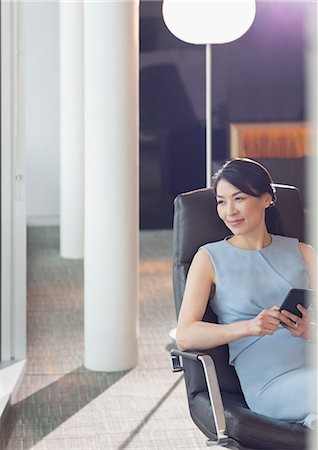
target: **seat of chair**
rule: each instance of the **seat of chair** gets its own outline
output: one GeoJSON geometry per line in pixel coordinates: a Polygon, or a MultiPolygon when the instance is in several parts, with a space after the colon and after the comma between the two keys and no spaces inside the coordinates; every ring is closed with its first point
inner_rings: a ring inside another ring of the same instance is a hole
{"type": "MultiPolygon", "coordinates": [[[[245,449],[256,450],[256,449],[281,450],[302,450],[306,448],[306,429],[302,424],[289,422],[270,418],[256,413],[250,410],[246,404],[244,398],[238,394],[222,392],[222,397],[226,422],[226,432],[232,439],[241,444],[243,444],[245,449]]],[[[211,423],[213,423],[212,409],[207,391],[199,393],[191,399],[191,406],[190,411],[193,420],[196,424],[211,440],[215,440],[215,436],[211,432],[211,423]]]]}

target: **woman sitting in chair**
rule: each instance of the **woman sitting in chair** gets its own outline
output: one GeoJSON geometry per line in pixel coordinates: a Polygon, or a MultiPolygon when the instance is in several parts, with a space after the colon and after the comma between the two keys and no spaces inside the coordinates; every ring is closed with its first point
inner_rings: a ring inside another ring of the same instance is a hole
{"type": "Polygon", "coordinates": [[[223,240],[202,246],[195,255],[189,270],[177,327],[177,344],[180,350],[203,349],[229,344],[230,362],[236,369],[246,401],[250,409],[258,413],[275,418],[290,421],[301,421],[309,427],[315,417],[315,373],[310,363],[311,341],[315,332],[310,311],[297,304],[302,317],[278,308],[291,288],[315,289],[315,253],[313,248],[293,238],[269,234],[265,219],[267,211],[275,202],[275,191],[270,174],[261,164],[245,158],[228,161],[213,177],[213,190],[216,197],[218,215],[233,234],[223,240]],[[209,301],[218,318],[218,325],[201,321],[209,301]]]}

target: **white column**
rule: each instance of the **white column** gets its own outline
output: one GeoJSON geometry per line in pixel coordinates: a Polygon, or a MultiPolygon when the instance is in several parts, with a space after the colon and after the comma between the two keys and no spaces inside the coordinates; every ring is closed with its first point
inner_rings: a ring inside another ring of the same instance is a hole
{"type": "Polygon", "coordinates": [[[69,258],[83,258],[83,208],[84,200],[83,173],[84,145],[83,76],[84,65],[83,58],[83,1],[70,2],[62,0],[60,4],[60,252],[62,257],[69,258]]]}
{"type": "Polygon", "coordinates": [[[12,190],[13,195],[12,202],[12,264],[11,268],[12,292],[12,303],[11,307],[13,324],[12,345],[13,352],[12,357],[18,359],[25,358],[27,353],[26,328],[27,324],[26,285],[27,276],[26,271],[27,254],[26,253],[26,191],[25,180],[26,174],[25,165],[26,143],[26,116],[25,112],[26,102],[26,81],[25,77],[26,69],[26,28],[25,14],[26,12],[26,4],[19,2],[12,2],[13,25],[13,32],[14,36],[12,44],[13,55],[12,68],[12,148],[11,146],[12,158],[13,181],[12,190]]]}
{"type": "MultiPolygon", "coordinates": [[[[18,2],[6,2],[1,4],[1,108],[3,112],[1,116],[1,284],[1,309],[0,313],[1,349],[1,359],[9,361],[15,359],[24,359],[26,355],[26,232],[25,167],[25,77],[25,4],[18,2]]],[[[0,368],[0,386],[2,376],[0,368]]],[[[0,387],[0,404],[2,395],[0,387]]]]}
{"type": "Polygon", "coordinates": [[[310,155],[307,157],[306,172],[306,193],[308,209],[306,229],[310,244],[317,248],[318,205],[317,186],[317,175],[318,171],[317,160],[318,129],[317,98],[318,91],[317,90],[317,60],[318,38],[317,32],[318,16],[318,8],[316,2],[312,2],[305,5],[306,16],[305,29],[306,44],[305,49],[305,91],[306,119],[309,126],[309,139],[308,143],[310,155]]]}
{"type": "Polygon", "coordinates": [[[139,112],[138,107],[138,56],[139,44],[138,25],[139,21],[137,0],[124,1],[117,0],[110,2],[84,2],[85,54],[85,239],[85,292],[84,323],[85,355],[85,365],[88,369],[107,371],[119,371],[134,367],[137,362],[137,315],[138,263],[138,145],[139,112]]]}

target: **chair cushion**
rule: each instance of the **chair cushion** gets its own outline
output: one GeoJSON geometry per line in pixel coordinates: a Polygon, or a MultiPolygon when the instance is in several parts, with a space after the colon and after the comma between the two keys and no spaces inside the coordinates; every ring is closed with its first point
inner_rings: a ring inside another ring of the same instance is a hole
{"type": "MultiPolygon", "coordinates": [[[[270,418],[251,411],[247,406],[243,397],[237,394],[222,393],[226,423],[226,432],[230,438],[237,442],[243,447],[254,450],[260,449],[265,450],[303,450],[307,447],[306,443],[309,432],[302,424],[289,422],[270,418]]],[[[200,392],[196,396],[189,400],[190,413],[193,420],[200,429],[212,440],[216,440],[216,433],[209,398],[207,392],[200,392]]]]}

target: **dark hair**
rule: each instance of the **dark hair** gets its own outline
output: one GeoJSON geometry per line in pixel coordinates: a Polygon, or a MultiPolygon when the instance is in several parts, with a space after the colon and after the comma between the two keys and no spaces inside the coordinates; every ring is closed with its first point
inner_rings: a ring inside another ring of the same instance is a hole
{"type": "Polygon", "coordinates": [[[242,192],[255,197],[259,197],[268,192],[272,198],[272,205],[274,205],[276,200],[276,191],[270,174],[264,166],[253,160],[245,158],[236,158],[225,163],[215,174],[212,179],[212,186],[214,194],[216,194],[217,185],[222,178],[237,188],[242,192]]]}
{"type": "MultiPolygon", "coordinates": [[[[276,190],[273,184],[273,181],[269,172],[263,165],[253,160],[246,158],[236,158],[225,163],[215,174],[212,179],[212,188],[215,196],[218,183],[222,178],[237,188],[242,192],[255,197],[259,197],[268,192],[272,197],[272,201],[270,206],[274,206],[276,201],[276,190]]],[[[265,214],[266,225],[269,232],[275,234],[284,234],[284,228],[278,212],[275,208],[267,208],[265,214]]]]}

